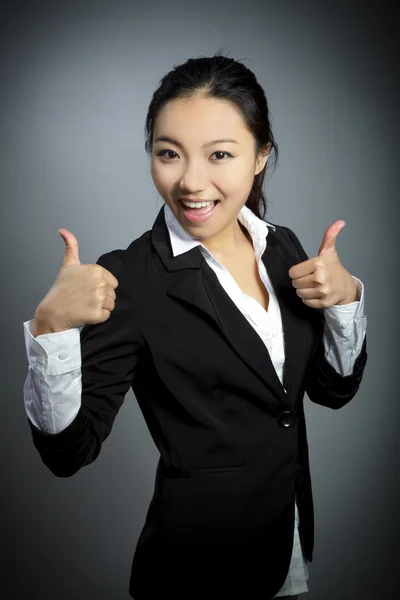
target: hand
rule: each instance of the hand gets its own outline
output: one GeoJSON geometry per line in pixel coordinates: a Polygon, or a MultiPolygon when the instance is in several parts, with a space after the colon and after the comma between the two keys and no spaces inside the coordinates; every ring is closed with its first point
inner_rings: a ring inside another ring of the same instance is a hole
{"type": "Polygon", "coordinates": [[[118,285],[118,281],[110,271],[97,264],[80,264],[78,241],[72,233],[65,229],[60,229],[59,232],[65,243],[63,262],[60,270],[52,287],[40,303],[35,312],[35,336],[47,332],[55,332],[80,327],[86,324],[96,324],[106,321],[115,307],[116,294],[115,289],[118,285]]]}
{"type": "Polygon", "coordinates": [[[336,239],[339,232],[346,224],[344,220],[338,220],[329,226],[326,230],[317,256],[291,267],[288,273],[292,280],[292,285],[296,288],[296,292],[305,304],[313,308],[328,308],[334,305],[348,304],[357,300],[357,289],[355,281],[352,276],[341,263],[336,248],[336,239]]]}

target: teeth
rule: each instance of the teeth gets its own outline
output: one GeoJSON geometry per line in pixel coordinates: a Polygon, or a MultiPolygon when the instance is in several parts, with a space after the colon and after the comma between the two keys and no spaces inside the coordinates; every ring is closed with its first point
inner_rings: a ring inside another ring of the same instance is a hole
{"type": "Polygon", "coordinates": [[[193,208],[200,208],[208,206],[210,206],[215,203],[213,202],[215,201],[204,202],[198,203],[200,202],[190,202],[182,201],[184,205],[193,208]]]}

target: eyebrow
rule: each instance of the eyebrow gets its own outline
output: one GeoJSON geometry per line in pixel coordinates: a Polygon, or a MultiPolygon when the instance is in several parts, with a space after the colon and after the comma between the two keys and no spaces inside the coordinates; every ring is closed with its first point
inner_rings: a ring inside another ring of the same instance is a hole
{"type": "MultiPolygon", "coordinates": [[[[182,147],[182,145],[177,141],[168,136],[158,136],[154,141],[154,143],[159,142],[164,142],[171,143],[178,146],[182,147]]],[[[214,140],[203,145],[202,147],[204,147],[215,144],[222,143],[229,143],[227,142],[239,144],[240,143],[236,140],[228,138],[224,138],[226,139],[220,139],[214,140]]]]}

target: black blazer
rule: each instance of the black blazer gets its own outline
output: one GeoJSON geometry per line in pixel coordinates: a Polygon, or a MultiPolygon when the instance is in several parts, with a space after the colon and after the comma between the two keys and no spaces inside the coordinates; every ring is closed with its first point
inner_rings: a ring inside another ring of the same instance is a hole
{"type": "Polygon", "coordinates": [[[46,466],[58,477],[69,477],[96,459],[131,385],[152,437],[160,453],[153,496],[134,555],[129,591],[136,600],[272,599],[282,586],[289,568],[293,541],[296,493],[300,518],[299,532],[306,557],[311,563],[314,543],[314,515],[303,399],[305,391],[311,401],[335,410],[350,402],[359,388],[367,358],[365,339],[352,374],[343,378],[324,358],[323,336],[324,310],[307,307],[296,293],[287,271],[308,258],[295,234],[286,227],[275,225],[277,231],[269,230],[266,250],[262,258],[277,295],[283,320],[286,359],[282,386],[263,342],[227,294],[197,247],[174,258],[162,207],[153,226],[126,249],[116,249],[101,256],[97,261],[118,279],[115,309],[104,323],[84,326],[81,331],[82,381],[82,406],[72,423],[58,435],[43,434],[29,421],[34,444],[46,466]]]}

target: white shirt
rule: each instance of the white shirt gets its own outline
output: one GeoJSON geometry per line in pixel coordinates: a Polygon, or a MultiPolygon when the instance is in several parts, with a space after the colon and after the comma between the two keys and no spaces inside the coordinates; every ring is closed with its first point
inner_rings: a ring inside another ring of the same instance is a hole
{"type": "MultiPolygon", "coordinates": [[[[33,319],[23,322],[25,343],[29,367],[23,390],[25,410],[32,423],[41,430],[51,434],[57,434],[68,426],[74,419],[80,408],[82,392],[80,334],[82,327],[54,333],[42,334],[35,338],[33,334],[33,319]]],[[[207,248],[184,230],[170,209],[165,205],[165,218],[170,237],[173,255],[179,255],[198,245],[208,264],[215,272],[222,286],[266,345],[277,373],[282,383],[284,358],[284,345],[281,315],[276,296],[261,257],[265,250],[267,242],[268,228],[274,226],[256,217],[248,207],[243,206],[237,218],[247,229],[251,236],[261,278],[269,293],[268,312],[254,299],[243,293],[227,269],[213,257],[207,248]]],[[[334,306],[324,310],[325,318],[324,344],[326,358],[333,367],[344,376],[350,374],[361,348],[366,331],[367,319],[364,313],[364,287],[361,281],[354,277],[360,300],[347,305],[334,306]]],[[[288,574],[283,586],[276,596],[293,595],[308,591],[307,580],[309,576],[306,560],[302,553],[298,532],[299,514],[296,502],[293,550],[288,574]]]]}

